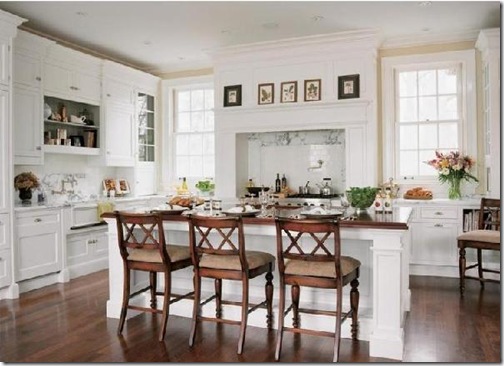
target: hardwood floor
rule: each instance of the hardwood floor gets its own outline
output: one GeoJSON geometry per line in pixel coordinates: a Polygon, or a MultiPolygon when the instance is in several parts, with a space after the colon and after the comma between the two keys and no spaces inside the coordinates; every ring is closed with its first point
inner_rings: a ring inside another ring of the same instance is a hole
{"type": "MultiPolygon", "coordinates": [[[[193,349],[188,348],[190,319],[173,316],[169,319],[165,342],[160,343],[157,339],[161,317],[148,314],[142,314],[127,321],[123,336],[116,336],[118,320],[105,318],[106,301],[108,297],[108,271],[103,271],[73,280],[66,284],[59,284],[22,294],[19,300],[0,300],[0,361],[7,362],[260,362],[274,362],[276,332],[254,327],[248,327],[243,355],[237,356],[236,349],[239,327],[229,325],[204,322],[199,329],[193,349]]],[[[479,283],[468,280],[464,299],[459,298],[458,279],[431,277],[411,277],[412,308],[407,319],[405,335],[405,362],[501,362],[500,315],[501,294],[499,284],[487,284],[484,291],[480,291],[479,283]]],[[[282,362],[329,362],[332,358],[332,339],[328,338],[286,333],[284,337],[282,356],[282,362]]],[[[386,362],[390,360],[369,357],[368,342],[342,339],[340,362],[386,362]]]]}

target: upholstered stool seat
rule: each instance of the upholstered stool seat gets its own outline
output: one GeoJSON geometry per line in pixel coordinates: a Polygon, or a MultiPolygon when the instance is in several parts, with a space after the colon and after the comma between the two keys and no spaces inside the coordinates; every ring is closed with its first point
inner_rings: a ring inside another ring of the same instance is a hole
{"type": "MultiPolygon", "coordinates": [[[[128,260],[132,261],[136,261],[154,263],[162,263],[162,259],[159,250],[132,249],[129,253],[128,260]]],[[[166,245],[166,249],[171,262],[178,262],[183,260],[187,260],[191,258],[189,246],[171,245],[166,245]]]]}
{"type": "MultiPolygon", "coordinates": [[[[334,262],[318,262],[299,260],[287,260],[285,264],[285,274],[317,277],[336,278],[336,272],[334,262]]],[[[361,262],[355,258],[342,256],[341,259],[341,268],[342,276],[344,277],[353,272],[361,266],[361,262]]]]}
{"type": "Polygon", "coordinates": [[[501,240],[501,236],[499,231],[487,230],[473,230],[475,231],[470,231],[462,234],[457,237],[457,240],[472,241],[478,242],[489,243],[499,244],[501,240]]]}
{"type": "MultiPolygon", "coordinates": [[[[202,256],[199,262],[200,267],[204,268],[208,268],[228,270],[236,270],[241,271],[241,266],[240,259],[238,255],[225,255],[227,256],[207,254],[202,256]]],[[[245,254],[246,260],[248,264],[249,269],[254,269],[275,261],[275,257],[270,254],[265,252],[251,251],[246,251],[245,254]]]]}

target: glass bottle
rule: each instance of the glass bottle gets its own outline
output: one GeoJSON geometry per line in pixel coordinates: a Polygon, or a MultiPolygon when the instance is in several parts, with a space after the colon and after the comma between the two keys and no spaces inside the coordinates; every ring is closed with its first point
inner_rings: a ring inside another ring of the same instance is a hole
{"type": "Polygon", "coordinates": [[[287,185],[287,180],[285,176],[285,174],[283,174],[281,181],[281,188],[282,190],[286,189],[287,185]]]}
{"type": "Polygon", "coordinates": [[[275,193],[280,193],[281,189],[281,181],[279,175],[279,173],[277,173],[277,176],[275,182],[275,193]]]}

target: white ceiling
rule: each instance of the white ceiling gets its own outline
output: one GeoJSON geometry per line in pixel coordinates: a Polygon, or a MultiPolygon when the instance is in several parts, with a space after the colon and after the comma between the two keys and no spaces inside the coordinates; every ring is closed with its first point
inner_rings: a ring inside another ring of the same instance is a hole
{"type": "Polygon", "coordinates": [[[378,29],[386,41],[406,37],[423,37],[430,35],[457,33],[495,27],[500,27],[501,11],[499,1],[390,1],[386,2],[374,1],[277,1],[222,1],[218,2],[206,1],[85,1],[0,1],[0,8],[27,19],[26,28],[84,47],[143,70],[158,74],[183,70],[211,67],[211,59],[206,52],[228,46],[312,35],[364,29],[378,29]]]}

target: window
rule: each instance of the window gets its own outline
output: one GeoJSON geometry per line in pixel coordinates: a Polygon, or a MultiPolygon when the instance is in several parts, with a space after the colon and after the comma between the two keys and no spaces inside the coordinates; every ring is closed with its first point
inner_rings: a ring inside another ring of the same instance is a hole
{"type": "Polygon", "coordinates": [[[477,159],[477,133],[475,55],[475,50],[440,52],[441,53],[386,57],[382,58],[383,146],[383,178],[391,177],[403,184],[437,184],[438,180],[437,172],[424,162],[434,158],[436,150],[447,151],[458,150],[477,159]]]}
{"type": "Polygon", "coordinates": [[[406,179],[410,177],[437,176],[436,170],[423,162],[433,159],[436,150],[447,152],[460,149],[459,134],[461,124],[460,101],[460,66],[455,64],[451,66],[423,68],[412,70],[396,70],[396,131],[398,146],[396,153],[398,175],[406,179]]]}
{"type": "Polygon", "coordinates": [[[144,93],[137,93],[138,119],[138,160],[141,162],[154,162],[155,140],[155,135],[154,124],[155,118],[154,113],[154,97],[144,93]]]}
{"type": "Polygon", "coordinates": [[[196,181],[203,178],[210,177],[214,178],[214,161],[215,157],[214,148],[214,92],[212,87],[199,87],[188,89],[175,89],[174,94],[174,116],[173,120],[174,142],[174,171],[175,177],[187,177],[190,182],[196,181]]]}

